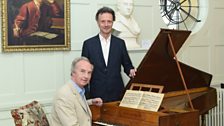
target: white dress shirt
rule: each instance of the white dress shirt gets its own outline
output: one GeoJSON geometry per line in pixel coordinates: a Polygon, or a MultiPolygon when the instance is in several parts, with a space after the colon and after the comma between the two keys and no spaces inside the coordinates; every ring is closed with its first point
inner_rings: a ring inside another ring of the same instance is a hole
{"type": "Polygon", "coordinates": [[[109,39],[105,39],[102,35],[99,34],[99,36],[101,44],[103,55],[106,66],[107,66],[109,54],[110,44],[111,39],[111,35],[107,38],[109,39]]]}

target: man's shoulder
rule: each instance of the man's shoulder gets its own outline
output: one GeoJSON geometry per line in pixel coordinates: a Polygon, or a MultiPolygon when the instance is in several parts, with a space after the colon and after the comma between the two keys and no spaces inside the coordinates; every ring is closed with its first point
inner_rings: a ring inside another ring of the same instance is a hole
{"type": "Polygon", "coordinates": [[[94,44],[95,45],[99,40],[99,36],[97,35],[95,36],[94,36],[85,40],[84,43],[86,45],[90,45],[94,44]]]}
{"type": "Polygon", "coordinates": [[[67,83],[63,85],[63,86],[58,89],[57,94],[62,95],[67,95],[72,93],[71,85],[68,81],[67,83]]]}
{"type": "Polygon", "coordinates": [[[121,42],[125,42],[124,41],[123,39],[118,37],[114,35],[112,35],[111,38],[113,41],[121,42]]]}
{"type": "Polygon", "coordinates": [[[34,1],[32,1],[24,3],[21,7],[22,8],[27,7],[25,8],[30,7],[32,7],[30,8],[35,7],[35,5],[34,1]]]}

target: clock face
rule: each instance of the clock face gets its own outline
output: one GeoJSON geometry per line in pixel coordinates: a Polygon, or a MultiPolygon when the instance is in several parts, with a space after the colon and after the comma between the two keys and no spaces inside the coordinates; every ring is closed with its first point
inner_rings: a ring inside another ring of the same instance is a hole
{"type": "Polygon", "coordinates": [[[201,20],[199,17],[200,6],[199,5],[199,0],[160,0],[160,7],[161,15],[168,28],[172,29],[191,30],[197,25],[197,23],[201,22],[201,20]]]}

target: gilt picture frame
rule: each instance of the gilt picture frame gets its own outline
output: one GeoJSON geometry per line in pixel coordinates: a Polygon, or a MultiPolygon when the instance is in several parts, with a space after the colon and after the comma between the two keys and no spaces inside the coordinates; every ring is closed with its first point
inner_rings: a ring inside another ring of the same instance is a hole
{"type": "Polygon", "coordinates": [[[39,51],[61,51],[59,50],[65,51],[70,50],[71,46],[70,37],[70,0],[37,0],[42,2],[38,4],[33,0],[2,0],[1,6],[2,20],[2,52],[16,52],[39,51]]]}

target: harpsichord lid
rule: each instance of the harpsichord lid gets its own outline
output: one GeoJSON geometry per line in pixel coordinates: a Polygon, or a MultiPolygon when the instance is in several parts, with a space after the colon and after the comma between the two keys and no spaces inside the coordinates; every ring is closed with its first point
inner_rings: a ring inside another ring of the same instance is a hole
{"type": "MultiPolygon", "coordinates": [[[[182,82],[174,56],[172,52],[171,47],[169,41],[168,34],[170,35],[176,52],[176,54],[188,37],[190,35],[191,31],[176,30],[165,29],[161,29],[161,30],[155,40],[138,67],[136,76],[127,83],[126,89],[129,89],[132,83],[152,84],[157,85],[163,85],[164,87],[163,93],[173,91],[184,90],[183,82],[182,82]]],[[[192,67],[187,65],[180,62],[180,66],[188,89],[202,87],[206,87],[210,86],[211,78],[212,80],[212,75],[192,67]]]]}

